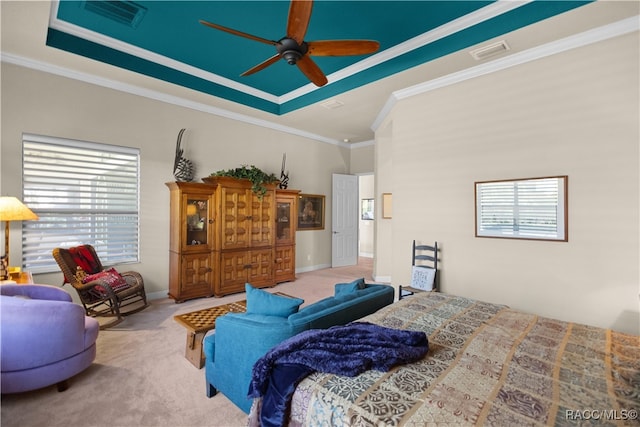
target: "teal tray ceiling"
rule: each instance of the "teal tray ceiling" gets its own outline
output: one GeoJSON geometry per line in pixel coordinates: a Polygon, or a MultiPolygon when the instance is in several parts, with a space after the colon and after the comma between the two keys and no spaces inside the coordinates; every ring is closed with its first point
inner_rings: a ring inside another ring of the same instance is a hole
{"type": "Polygon", "coordinates": [[[115,66],[278,115],[284,114],[466,48],[583,5],[586,1],[491,2],[487,1],[363,1],[315,1],[305,40],[370,39],[380,41],[380,51],[370,55],[342,57],[312,57],[328,78],[330,83],[319,88],[310,83],[296,66],[291,66],[282,60],[252,76],[240,77],[241,73],[275,54],[275,47],[202,26],[198,21],[202,19],[270,40],[278,40],[285,36],[289,1],[129,1],[103,2],[67,1],[55,2],[47,37],[47,45],[115,66]],[[94,8],[96,3],[116,7],[115,14],[104,13],[105,8],[94,8]]]}

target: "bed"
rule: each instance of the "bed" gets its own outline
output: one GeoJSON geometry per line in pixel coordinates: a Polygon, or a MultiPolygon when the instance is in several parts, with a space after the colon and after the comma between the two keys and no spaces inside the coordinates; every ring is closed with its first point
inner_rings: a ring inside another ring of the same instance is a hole
{"type": "MultiPolygon", "coordinates": [[[[390,328],[424,331],[429,338],[429,353],[417,362],[396,366],[388,372],[368,371],[352,378],[315,372],[298,384],[291,401],[290,426],[339,425],[377,426],[472,425],[558,425],[586,423],[636,425],[640,399],[640,337],[595,327],[555,320],[513,310],[508,307],[441,293],[428,292],[415,295],[386,307],[361,320],[390,328]]],[[[249,418],[249,425],[257,425],[257,399],[249,418]]]]}

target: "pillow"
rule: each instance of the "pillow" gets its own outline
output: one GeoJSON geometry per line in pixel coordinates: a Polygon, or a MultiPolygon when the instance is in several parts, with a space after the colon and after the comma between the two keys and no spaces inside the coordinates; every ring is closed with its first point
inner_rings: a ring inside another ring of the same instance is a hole
{"type": "MultiPolygon", "coordinates": [[[[92,281],[99,280],[106,282],[112,288],[114,292],[118,292],[120,290],[128,288],[130,285],[126,281],[114,268],[110,268],[101,272],[89,275],[84,276],[82,280],[83,283],[87,283],[92,281]]],[[[103,294],[107,291],[103,286],[98,285],[94,288],[103,294]]]]}
{"type": "Polygon", "coordinates": [[[282,317],[286,317],[298,311],[299,307],[304,301],[302,299],[277,295],[255,288],[246,282],[245,286],[247,303],[246,308],[247,313],[267,315],[282,317]]]}
{"type": "Polygon", "coordinates": [[[335,291],[334,295],[337,296],[343,294],[352,293],[358,291],[356,290],[364,289],[366,286],[364,278],[360,278],[348,283],[339,283],[335,285],[335,291]]]}
{"type": "Polygon", "coordinates": [[[412,268],[411,287],[422,290],[429,291],[433,290],[434,279],[436,270],[433,268],[427,267],[413,266],[412,268]]]}

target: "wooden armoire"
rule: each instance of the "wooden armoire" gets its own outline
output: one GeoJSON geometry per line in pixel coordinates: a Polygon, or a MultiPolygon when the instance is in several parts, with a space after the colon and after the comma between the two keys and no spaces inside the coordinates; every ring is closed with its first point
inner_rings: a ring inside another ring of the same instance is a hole
{"type": "Polygon", "coordinates": [[[244,291],[245,282],[257,287],[268,287],[280,282],[295,280],[295,220],[297,216],[297,190],[276,190],[276,185],[267,185],[267,192],[261,197],[252,191],[250,181],[226,177],[208,177],[204,183],[182,182],[171,182],[166,184],[170,190],[170,239],[169,296],[179,302],[197,297],[220,296],[244,291]]]}

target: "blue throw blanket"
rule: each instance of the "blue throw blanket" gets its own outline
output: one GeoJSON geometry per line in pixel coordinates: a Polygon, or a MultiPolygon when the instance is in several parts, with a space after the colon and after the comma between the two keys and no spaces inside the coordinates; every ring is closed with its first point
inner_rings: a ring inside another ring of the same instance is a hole
{"type": "Polygon", "coordinates": [[[425,332],[392,329],[365,322],[356,322],[323,330],[308,330],[286,340],[273,348],[254,365],[249,390],[249,397],[263,397],[260,418],[262,427],[281,426],[286,424],[290,400],[297,384],[307,376],[315,371],[353,377],[367,370],[387,371],[395,365],[409,363],[421,359],[428,351],[428,341],[425,332]]]}

